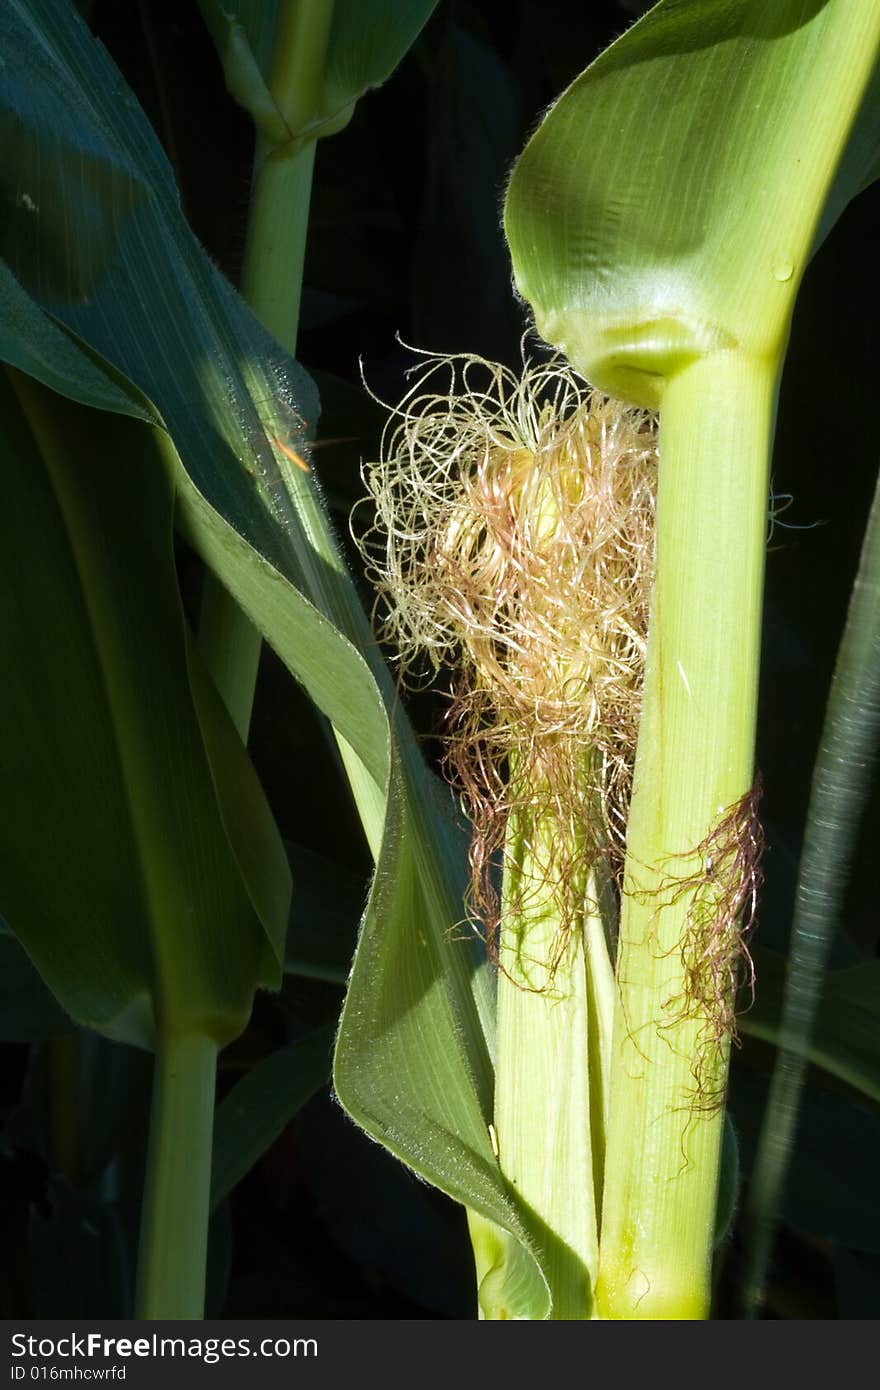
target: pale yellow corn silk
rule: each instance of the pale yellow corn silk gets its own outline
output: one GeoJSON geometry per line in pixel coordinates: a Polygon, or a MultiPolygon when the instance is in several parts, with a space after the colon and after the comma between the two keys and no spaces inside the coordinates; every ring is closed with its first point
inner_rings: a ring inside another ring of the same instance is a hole
{"type": "Polygon", "coordinates": [[[525,363],[522,376],[477,356],[426,357],[417,382],[388,419],[379,461],[365,466],[364,479],[375,507],[375,522],[359,542],[378,593],[379,632],[396,653],[403,678],[412,685],[445,665],[453,669],[453,695],[447,721],[449,771],[473,825],[471,912],[492,942],[500,911],[492,868],[503,848],[508,820],[515,814],[520,844],[528,843],[531,881],[512,875],[521,908],[532,891],[546,901],[550,888],[560,920],[559,948],[583,907],[589,868],[602,857],[619,876],[638,720],[653,561],[653,527],[657,464],[654,417],[593,392],[559,357],[538,365],[525,363]]]}

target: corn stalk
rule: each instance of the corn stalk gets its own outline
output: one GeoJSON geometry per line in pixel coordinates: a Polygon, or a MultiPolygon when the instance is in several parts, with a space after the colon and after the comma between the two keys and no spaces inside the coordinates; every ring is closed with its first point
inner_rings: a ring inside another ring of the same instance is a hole
{"type": "MultiPolygon", "coordinates": [[[[661,411],[656,560],[642,716],[627,838],[596,1305],[606,1318],[706,1318],[733,997],[744,949],[740,921],[755,896],[757,859],[753,758],[768,478],[776,395],[795,294],[876,63],[880,16],[874,3],[766,6],[741,0],[721,6],[661,3],[582,75],[557,103],[520,158],[507,195],[506,222],[518,287],[534,309],[537,328],[585,375],[611,394],[661,411]]],[[[832,213],[856,189],[835,187],[832,213]]]]}

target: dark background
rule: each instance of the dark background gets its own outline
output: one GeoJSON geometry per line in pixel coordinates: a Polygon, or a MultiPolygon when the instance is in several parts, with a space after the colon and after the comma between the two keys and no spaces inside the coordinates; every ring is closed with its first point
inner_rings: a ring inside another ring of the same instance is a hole
{"type": "MultiPolygon", "coordinates": [[[[360,494],[359,463],[376,449],[382,414],[360,387],[360,370],[381,399],[399,399],[410,360],[398,339],[433,350],[477,352],[516,365],[526,318],[512,291],[499,213],[508,168],[545,107],[644,5],[613,0],[515,0],[502,6],[443,0],[416,45],[387,86],[361,100],[349,128],[318,147],[299,354],[318,381],[324,406],[315,469],[345,537],[348,511],[360,494]]],[[[773,491],[792,496],[770,539],[759,739],[768,848],[759,941],[784,950],[813,756],[879,458],[874,333],[880,302],[871,269],[876,253],[880,203],[873,192],[854,203],[807,273],[797,310],[780,407],[773,491]]],[[[220,1211],[212,1230],[209,1317],[473,1318],[475,1285],[463,1213],[358,1133],[325,1089],[307,1105],[220,1211]]],[[[127,1316],[150,1078],[150,1058],[91,1039],[92,1086],[83,1103],[106,1165],[100,1183],[78,1184],[53,1172],[42,1099],[48,1062],[42,1048],[3,1044],[0,1314],[8,1317],[127,1316]]],[[[148,114],[175,166],[186,216],[216,262],[237,283],[242,259],[252,152],[250,120],[228,98],[215,54],[194,3],[100,0],[85,10],[148,114]]],[[[868,1102],[824,1074],[812,1073],[768,1298],[767,1317],[875,1317],[880,1306],[880,1123],[868,1102]]],[[[370,863],[357,821],[313,711],[271,653],[265,650],[250,746],[283,834],[302,857],[334,855],[314,862],[338,887],[334,916],[341,962],[351,954],[370,863]]],[[[342,985],[290,975],[280,996],[260,998],[250,1029],[220,1060],[224,1090],[273,1047],[339,1015],[342,985]]],[[[834,961],[845,965],[876,955],[880,928],[877,895],[877,798],[866,822],[834,961]]],[[[734,1062],[731,1102],[746,1180],[773,1050],[747,1037],[734,1062]]],[[[717,1316],[731,1316],[741,1250],[735,1225],[720,1262],[717,1316]]],[[[440,701],[427,694],[411,704],[428,756],[436,759],[440,701]]],[[[198,566],[181,552],[182,583],[197,594],[198,566]]]]}

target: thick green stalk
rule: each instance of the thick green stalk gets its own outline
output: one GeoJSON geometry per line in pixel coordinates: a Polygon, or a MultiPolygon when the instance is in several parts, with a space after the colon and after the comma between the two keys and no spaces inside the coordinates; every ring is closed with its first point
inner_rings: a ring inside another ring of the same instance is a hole
{"type": "Polygon", "coordinates": [[[139,1319],[202,1319],[204,1307],[217,1049],[215,1041],[203,1034],[170,1034],[159,1039],[156,1052],[152,1111],[139,1251],[136,1315],[139,1319]]]}
{"type": "MultiPolygon", "coordinates": [[[[314,121],[319,103],[334,0],[283,0],[279,8],[269,88],[290,133],[289,143],[273,144],[263,137],[257,138],[242,282],[243,295],[262,323],[292,356],[296,347],[315,149],[314,138],[301,143],[297,138],[314,121]]],[[[210,671],[242,737],[247,738],[258,671],[261,643],[260,635],[217,579],[209,573],[205,581],[199,640],[210,671]]]]}
{"type": "Polygon", "coordinates": [[[669,892],[670,881],[712,869],[695,850],[752,786],[770,444],[775,382],[774,364],[723,350],[682,368],[666,385],[661,414],[656,575],[652,604],[643,707],[629,824],[626,881],[622,912],[600,1256],[599,1311],[604,1318],[689,1319],[708,1317],[711,1255],[723,1120],[722,1108],[698,1109],[695,1072],[706,1086],[724,1088],[729,1041],[711,1041],[712,1019],[691,1004],[682,954],[695,888],[669,892]]]}
{"type": "Polygon", "coordinates": [[[733,877],[747,871],[758,844],[749,827],[760,603],[772,404],[797,290],[825,209],[829,226],[869,175],[875,153],[870,104],[857,120],[876,66],[880,29],[878,0],[741,0],[698,6],[663,0],[563,93],[520,157],[508,190],[505,219],[518,289],[534,308],[537,329],[603,391],[661,411],[657,567],[638,754],[628,833],[597,1299],[601,1316],[612,1318],[706,1317],[722,1116],[699,1102],[725,1087],[730,994],[717,927],[723,924],[732,952],[736,945],[733,877]],[[722,830],[728,836],[727,855],[716,853],[722,830]]]}

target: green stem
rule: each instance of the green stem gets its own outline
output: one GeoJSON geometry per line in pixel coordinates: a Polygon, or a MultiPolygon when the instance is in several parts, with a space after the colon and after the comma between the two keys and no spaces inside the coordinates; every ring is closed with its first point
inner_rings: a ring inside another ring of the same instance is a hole
{"type": "MultiPolygon", "coordinates": [[[[315,151],[314,139],[302,146],[272,145],[261,136],[257,141],[241,290],[253,311],[282,347],[295,356],[315,151]]],[[[293,138],[307,127],[318,111],[333,8],[332,0],[283,0],[279,8],[269,88],[293,138]]],[[[257,679],[261,645],[260,635],[216,577],[209,572],[205,577],[199,639],[208,667],[243,739],[247,737],[257,679]]]]}
{"type": "Polygon", "coordinates": [[[315,142],[310,142],[293,155],[285,158],[274,157],[264,141],[258,140],[241,289],[246,300],[262,323],[291,355],[295,355],[296,348],[315,150],[315,142]]]}
{"type": "Polygon", "coordinates": [[[242,282],[243,295],[261,321],[290,354],[295,355],[316,141],[310,140],[298,148],[296,140],[316,118],[320,103],[334,0],[280,0],[269,85],[273,99],[284,118],[292,139],[289,145],[270,145],[263,137],[257,140],[242,282]]]}
{"type": "Polygon", "coordinates": [[[662,399],[656,561],[642,717],[629,822],[625,890],[622,907],[598,1298],[601,1316],[618,1319],[696,1319],[708,1317],[711,1260],[723,1121],[721,1105],[707,1111],[695,1106],[695,1068],[706,1084],[724,1090],[730,1041],[706,1041],[712,1020],[690,1006],[682,949],[696,890],[669,891],[670,882],[706,869],[694,851],[752,785],[770,444],[776,372],[772,362],[722,351],[686,366],[669,381],[662,399]]]}
{"type": "Polygon", "coordinates": [[[277,20],[269,85],[273,98],[286,123],[292,137],[302,136],[318,116],[324,83],[326,59],[333,17],[334,0],[280,0],[277,20]]]}
{"type": "Polygon", "coordinates": [[[202,1319],[204,1307],[217,1049],[215,1042],[205,1035],[186,1035],[162,1037],[156,1051],[153,1099],[139,1250],[136,1316],[140,1319],[202,1319]]]}

